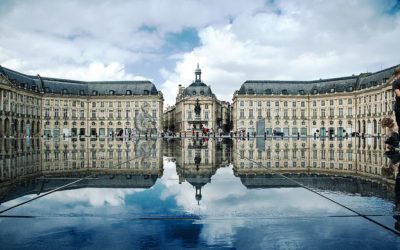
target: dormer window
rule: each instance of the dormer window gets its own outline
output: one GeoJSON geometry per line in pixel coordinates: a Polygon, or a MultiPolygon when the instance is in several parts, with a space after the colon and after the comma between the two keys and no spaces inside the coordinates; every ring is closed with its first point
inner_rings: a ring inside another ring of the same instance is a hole
{"type": "Polygon", "coordinates": [[[305,91],[303,90],[299,90],[299,94],[302,95],[306,94],[305,93],[305,91]]]}
{"type": "Polygon", "coordinates": [[[32,85],[31,88],[31,90],[36,90],[37,85],[36,87],[36,85],[32,85]]]}
{"type": "Polygon", "coordinates": [[[204,91],[200,91],[200,94],[203,95],[204,95],[204,91]]]}
{"type": "Polygon", "coordinates": [[[252,89],[248,89],[248,94],[254,94],[254,90],[252,89]]]}
{"type": "Polygon", "coordinates": [[[334,87],[333,89],[332,87],[330,90],[330,93],[334,93],[335,91],[334,87]]]}
{"type": "Polygon", "coordinates": [[[148,90],[144,90],[144,95],[149,95],[149,91],[148,90]]]}
{"type": "Polygon", "coordinates": [[[318,90],[317,89],[313,89],[312,92],[312,94],[315,94],[313,95],[318,94],[318,90]]]}
{"type": "Polygon", "coordinates": [[[45,87],[44,90],[45,93],[49,93],[50,91],[48,87],[45,87]]]}
{"type": "Polygon", "coordinates": [[[79,90],[79,95],[83,96],[84,94],[84,90],[79,90]]]}
{"type": "Polygon", "coordinates": [[[196,95],[196,91],[193,91],[192,94],[195,95],[196,95]]]}
{"type": "Polygon", "coordinates": [[[93,96],[97,96],[98,95],[98,91],[94,90],[93,89],[92,94],[93,96]]]}
{"type": "Polygon", "coordinates": [[[272,94],[272,90],[270,89],[265,89],[265,94],[271,95],[272,94]]]}
{"type": "Polygon", "coordinates": [[[130,90],[126,90],[126,95],[132,95],[132,91],[130,90]]]}
{"type": "Polygon", "coordinates": [[[282,91],[282,95],[288,95],[288,91],[285,89],[283,90],[282,91]]]}
{"type": "Polygon", "coordinates": [[[109,90],[109,95],[114,95],[115,93],[115,91],[113,90],[109,90]]]}
{"type": "Polygon", "coordinates": [[[62,92],[62,94],[68,94],[68,90],[67,89],[63,89],[62,92]]]}
{"type": "Polygon", "coordinates": [[[353,87],[351,85],[349,88],[348,86],[348,91],[353,91],[353,87]]]}

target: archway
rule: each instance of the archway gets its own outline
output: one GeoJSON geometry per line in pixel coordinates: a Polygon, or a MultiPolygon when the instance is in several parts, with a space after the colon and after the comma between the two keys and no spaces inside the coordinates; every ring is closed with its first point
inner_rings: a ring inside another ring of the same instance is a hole
{"type": "Polygon", "coordinates": [[[35,127],[35,123],[33,120],[31,123],[31,131],[30,132],[32,137],[33,137],[37,134],[35,134],[36,132],[35,127]]]}
{"type": "Polygon", "coordinates": [[[19,135],[19,121],[16,119],[14,119],[14,124],[12,126],[12,131],[11,135],[15,137],[18,137],[19,135]]]}
{"type": "Polygon", "coordinates": [[[4,133],[4,137],[5,136],[9,137],[10,135],[10,131],[11,133],[10,128],[10,122],[8,118],[7,117],[4,121],[4,131],[3,129],[4,133]]]}
{"type": "Polygon", "coordinates": [[[40,136],[40,130],[41,132],[40,127],[40,123],[38,120],[36,127],[37,127],[36,130],[36,135],[39,136],[40,136]]]}
{"type": "Polygon", "coordinates": [[[373,123],[373,132],[375,136],[377,133],[377,122],[374,118],[373,123]]]}
{"type": "Polygon", "coordinates": [[[25,124],[24,120],[21,120],[20,129],[20,136],[23,137],[24,137],[26,133],[25,124]]]}
{"type": "Polygon", "coordinates": [[[366,132],[366,123],[364,119],[362,122],[362,133],[365,134],[366,132]]]}

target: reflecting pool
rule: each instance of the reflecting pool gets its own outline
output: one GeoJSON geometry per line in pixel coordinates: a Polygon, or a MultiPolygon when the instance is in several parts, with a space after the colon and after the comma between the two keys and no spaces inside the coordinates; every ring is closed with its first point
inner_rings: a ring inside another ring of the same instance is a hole
{"type": "Polygon", "coordinates": [[[400,249],[400,214],[395,201],[395,183],[398,170],[394,156],[387,157],[382,139],[315,140],[309,137],[301,140],[260,138],[245,140],[221,138],[137,140],[111,139],[96,140],[67,138],[54,140],[32,139],[0,139],[0,243],[3,249],[77,249],[118,249],[203,248],[208,247],[258,249],[349,249],[357,248],[376,249],[400,249]]]}

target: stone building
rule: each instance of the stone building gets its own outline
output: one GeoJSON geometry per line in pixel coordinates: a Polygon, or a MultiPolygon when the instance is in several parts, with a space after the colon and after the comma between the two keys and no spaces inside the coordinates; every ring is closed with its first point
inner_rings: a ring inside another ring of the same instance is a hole
{"type": "Polygon", "coordinates": [[[175,105],[167,109],[164,115],[164,129],[179,132],[201,131],[203,127],[217,131],[219,128],[224,129],[226,126],[226,115],[228,106],[229,105],[218,100],[211,90],[210,86],[206,85],[201,79],[201,70],[198,64],[195,73],[195,80],[186,88],[179,84],[179,89],[175,105]]]}
{"type": "Polygon", "coordinates": [[[127,134],[133,131],[137,134],[151,133],[156,134],[162,127],[163,96],[151,81],[108,81],[88,82],[27,75],[2,67],[0,67],[0,136],[42,135],[46,137],[73,136],[82,136],[106,137],[112,135],[118,135],[127,134]]]}
{"type": "Polygon", "coordinates": [[[234,93],[233,102],[233,126],[235,131],[240,130],[260,135],[266,133],[270,135],[275,131],[282,132],[286,135],[299,135],[334,136],[341,137],[356,131],[362,134],[375,136],[386,132],[381,129],[380,122],[383,117],[392,115],[392,109],[393,95],[391,91],[391,82],[388,81],[397,65],[374,73],[365,73],[361,75],[311,81],[271,81],[267,80],[257,81],[245,81],[239,90],[234,93]]]}
{"type": "Polygon", "coordinates": [[[296,173],[341,174],[339,175],[358,176],[375,179],[382,179],[388,183],[394,184],[395,175],[389,176],[384,176],[383,171],[388,165],[388,159],[384,156],[385,150],[384,140],[375,138],[339,140],[314,140],[310,137],[299,140],[265,140],[261,138],[246,141],[238,140],[233,140],[233,160],[234,172],[236,176],[273,174],[277,172],[291,174],[296,173]]]}

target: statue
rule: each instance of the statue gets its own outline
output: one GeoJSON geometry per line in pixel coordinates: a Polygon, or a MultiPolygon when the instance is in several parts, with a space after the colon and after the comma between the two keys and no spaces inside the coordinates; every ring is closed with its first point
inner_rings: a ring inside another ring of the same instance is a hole
{"type": "Polygon", "coordinates": [[[200,116],[201,108],[199,102],[199,101],[197,98],[195,108],[194,109],[196,116],[200,116]]]}

